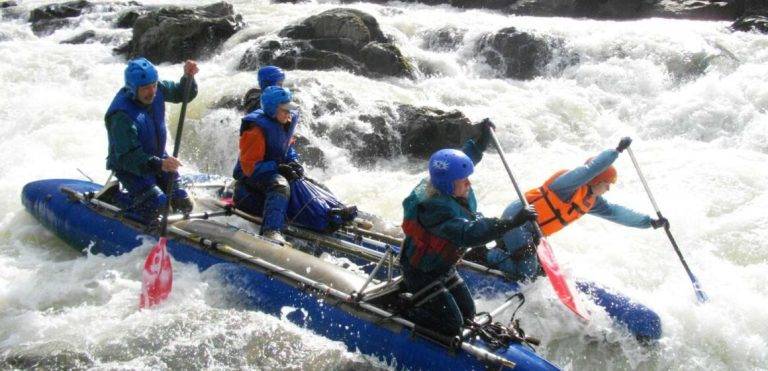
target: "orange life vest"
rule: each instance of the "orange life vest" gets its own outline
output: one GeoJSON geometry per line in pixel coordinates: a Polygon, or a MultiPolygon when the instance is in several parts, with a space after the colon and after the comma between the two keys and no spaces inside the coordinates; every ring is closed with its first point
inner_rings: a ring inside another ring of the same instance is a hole
{"type": "Polygon", "coordinates": [[[589,194],[589,185],[583,185],[578,188],[570,200],[563,201],[549,188],[552,182],[568,170],[560,170],[548,179],[541,187],[529,190],[525,195],[527,200],[536,210],[538,214],[537,222],[545,236],[549,236],[560,230],[570,223],[576,220],[588,212],[594,205],[596,198],[594,195],[589,194]]]}

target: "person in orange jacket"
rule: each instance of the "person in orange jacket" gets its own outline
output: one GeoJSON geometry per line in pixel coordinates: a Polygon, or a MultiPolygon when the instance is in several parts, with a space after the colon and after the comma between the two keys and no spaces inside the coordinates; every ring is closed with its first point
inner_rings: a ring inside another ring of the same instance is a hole
{"type": "MultiPolygon", "coordinates": [[[[669,224],[665,218],[655,219],[646,214],[642,214],[620,205],[610,203],[602,197],[617,180],[617,172],[612,164],[631,143],[631,138],[625,136],[616,148],[603,151],[596,157],[588,159],[584,165],[570,170],[560,170],[550,177],[542,186],[529,190],[525,195],[528,202],[535,207],[538,216],[536,221],[545,237],[551,235],[587,214],[594,215],[626,226],[638,228],[659,228],[669,224]]],[[[528,223],[505,234],[500,244],[486,253],[486,261],[490,266],[500,269],[512,279],[518,281],[534,278],[543,274],[536,255],[539,238],[532,223],[528,223]]],[[[513,218],[522,207],[522,203],[518,200],[509,205],[503,214],[502,218],[513,218]]]]}

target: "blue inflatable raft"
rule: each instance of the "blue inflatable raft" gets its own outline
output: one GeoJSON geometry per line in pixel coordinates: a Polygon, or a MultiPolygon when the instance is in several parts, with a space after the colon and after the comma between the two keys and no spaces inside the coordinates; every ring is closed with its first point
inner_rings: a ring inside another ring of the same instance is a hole
{"type": "MultiPolygon", "coordinates": [[[[203,213],[171,219],[168,248],[175,260],[195,264],[202,270],[217,265],[224,280],[241,288],[254,308],[278,316],[285,307],[302,308],[286,316],[289,320],[328,338],[345,343],[350,351],[358,351],[410,369],[464,370],[499,369],[532,370],[555,370],[559,369],[535,353],[525,341],[488,342],[467,328],[461,336],[449,338],[420,327],[398,315],[398,307],[404,299],[390,263],[387,274],[381,268],[389,255],[391,263],[392,246],[366,238],[367,247],[360,243],[360,238],[345,232],[332,236],[314,236],[318,239],[327,238],[349,248],[381,255],[374,247],[389,246],[375,269],[368,276],[353,272],[297,249],[291,248],[231,226],[207,219],[217,213],[203,213]],[[343,240],[340,236],[357,241],[343,240]]],[[[95,197],[102,186],[79,180],[52,179],[32,182],[25,186],[21,195],[24,206],[36,219],[73,247],[107,255],[120,255],[139,246],[138,236],[147,234],[146,227],[129,219],[117,208],[95,197]]],[[[475,280],[497,279],[478,272],[475,280]]]]}

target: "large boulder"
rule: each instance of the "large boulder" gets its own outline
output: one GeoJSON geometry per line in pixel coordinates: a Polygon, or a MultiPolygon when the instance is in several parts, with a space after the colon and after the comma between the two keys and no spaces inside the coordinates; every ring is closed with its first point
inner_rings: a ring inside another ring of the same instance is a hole
{"type": "Polygon", "coordinates": [[[420,159],[428,159],[431,154],[440,149],[460,147],[467,139],[478,137],[480,132],[479,126],[473,126],[468,118],[462,113],[456,110],[447,112],[437,109],[426,107],[418,107],[403,105],[398,108],[399,120],[398,131],[401,135],[401,147],[402,153],[420,159]]]}
{"type": "Polygon", "coordinates": [[[518,30],[513,27],[509,27],[487,35],[480,39],[477,47],[479,56],[485,59],[485,62],[505,77],[524,80],[534,78],[541,75],[553,57],[553,51],[545,39],[518,30]]]}
{"type": "Polygon", "coordinates": [[[220,2],[209,5],[193,8],[188,8],[173,6],[156,9],[138,17],[133,26],[133,37],[127,46],[115,51],[131,58],[142,56],[156,63],[168,62],[173,63],[178,63],[188,59],[202,59],[209,56],[221,46],[226,40],[243,27],[242,18],[239,14],[235,14],[231,4],[224,2],[220,2]]]}
{"type": "Polygon", "coordinates": [[[257,70],[261,65],[270,64],[279,66],[286,69],[302,69],[319,70],[342,69],[353,73],[376,77],[383,76],[409,77],[413,75],[413,67],[396,46],[387,40],[374,17],[361,11],[353,9],[337,8],[310,17],[298,24],[289,26],[279,32],[279,36],[286,39],[263,41],[248,50],[241,59],[238,68],[242,70],[257,70]]]}
{"type": "Polygon", "coordinates": [[[474,125],[459,111],[446,112],[438,109],[427,107],[418,107],[404,104],[393,108],[381,106],[381,114],[371,114],[361,115],[355,120],[346,124],[329,127],[325,125],[314,127],[315,135],[326,135],[335,146],[347,149],[356,164],[366,166],[372,165],[377,161],[403,155],[419,159],[428,159],[431,154],[440,149],[460,147],[466,139],[477,137],[480,132],[479,126],[474,125]]]}
{"type": "Polygon", "coordinates": [[[52,33],[58,29],[73,24],[75,19],[79,17],[84,13],[93,9],[94,4],[86,0],[79,0],[56,4],[51,4],[38,7],[34,9],[30,12],[29,21],[31,24],[32,30],[36,35],[41,36],[47,35],[52,33]]]}

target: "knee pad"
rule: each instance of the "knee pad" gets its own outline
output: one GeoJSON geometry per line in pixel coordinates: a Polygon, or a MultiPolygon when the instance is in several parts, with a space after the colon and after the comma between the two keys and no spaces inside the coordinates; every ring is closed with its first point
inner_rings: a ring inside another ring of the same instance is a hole
{"type": "Polygon", "coordinates": [[[286,199],[290,197],[290,187],[289,183],[286,178],[281,175],[277,175],[270,180],[268,184],[268,192],[275,192],[280,194],[286,198],[286,199]]]}

